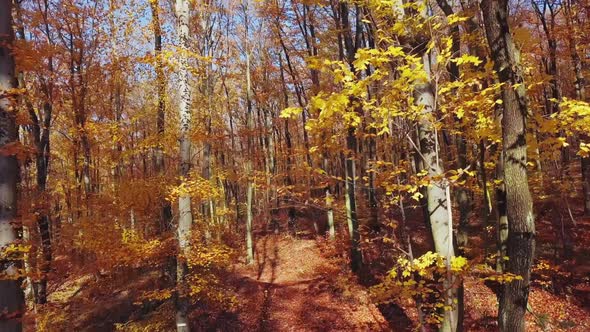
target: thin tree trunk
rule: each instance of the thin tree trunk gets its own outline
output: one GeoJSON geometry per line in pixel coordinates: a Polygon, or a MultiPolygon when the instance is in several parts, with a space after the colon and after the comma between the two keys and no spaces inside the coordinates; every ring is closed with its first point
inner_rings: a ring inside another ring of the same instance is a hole
{"type": "Polygon", "coordinates": [[[245,17],[245,32],[246,54],[246,85],[247,127],[248,131],[247,135],[247,150],[246,163],[247,189],[246,196],[247,194],[246,237],[247,264],[251,264],[254,262],[253,239],[252,231],[253,217],[253,202],[254,188],[253,169],[254,147],[252,135],[254,127],[251,79],[249,33],[249,0],[246,0],[243,8],[245,17]]]}
{"type": "MultiPolygon", "coordinates": [[[[39,266],[40,276],[40,280],[35,284],[36,302],[39,304],[45,304],[47,299],[47,274],[49,274],[52,257],[52,253],[49,212],[50,208],[49,204],[41,209],[37,218],[37,224],[41,241],[41,247],[43,259],[39,266]]],[[[40,134],[37,144],[37,154],[36,158],[37,176],[37,191],[39,199],[47,199],[46,187],[49,168],[50,148],[49,133],[49,129],[51,121],[52,107],[51,103],[45,102],[43,116],[43,129],[39,128],[40,134]]],[[[39,123],[37,120],[36,124],[38,127],[39,123]]]]}
{"type": "MultiPolygon", "coordinates": [[[[150,0],[150,5],[152,17],[152,27],[154,35],[155,66],[158,104],[157,111],[157,115],[156,128],[157,134],[160,138],[164,135],[165,129],[165,117],[166,105],[165,101],[166,91],[165,80],[161,55],[162,49],[162,35],[159,14],[159,4],[158,0],[150,0]]],[[[164,232],[170,230],[172,214],[172,207],[168,200],[163,199],[161,203],[160,220],[159,219],[158,232],[164,232]]],[[[154,150],[154,169],[158,175],[163,175],[165,170],[164,165],[164,155],[162,146],[159,143],[154,150]]]]}
{"type": "MultiPolygon", "coordinates": [[[[358,144],[355,127],[350,126],[347,130],[346,142],[347,150],[345,162],[345,192],[347,217],[349,230],[351,257],[351,268],[353,272],[358,273],[362,267],[363,263],[360,248],[360,236],[357,213],[356,198],[356,161],[358,149],[358,144]]],[[[342,38],[346,52],[346,59],[353,73],[355,71],[353,64],[358,44],[353,42],[359,40],[356,37],[353,41],[351,26],[349,20],[349,10],[348,3],[343,0],[339,1],[340,23],[342,30],[342,38]]],[[[363,33],[358,28],[355,34],[363,33]]],[[[360,114],[362,111],[357,110],[360,114]]]]}
{"type": "MultiPolygon", "coordinates": [[[[573,16],[575,13],[572,9],[572,0],[568,0],[563,3],[565,8],[566,22],[568,30],[570,55],[575,75],[575,80],[574,84],[575,88],[575,96],[577,100],[585,101],[586,97],[585,86],[585,78],[583,74],[583,67],[582,60],[578,52],[578,43],[576,39],[577,34],[573,26],[573,16]]],[[[590,157],[582,157],[581,160],[582,184],[584,203],[585,216],[590,216],[590,157]]],[[[587,134],[580,137],[586,143],[590,143],[589,136],[587,134]]]]}
{"type": "MultiPolygon", "coordinates": [[[[53,80],[50,78],[42,81],[41,89],[46,99],[43,103],[42,112],[36,113],[32,104],[25,96],[24,101],[32,121],[31,132],[36,148],[36,172],[37,195],[38,199],[45,201],[47,200],[46,186],[49,168],[50,148],[50,130],[53,108],[53,80]]],[[[37,304],[42,304],[46,303],[47,293],[47,275],[49,271],[52,257],[50,223],[49,210],[50,212],[50,203],[37,210],[37,225],[41,241],[41,247],[43,259],[39,265],[40,279],[33,287],[35,292],[35,300],[37,304]]],[[[25,40],[25,35],[21,14],[20,3],[15,2],[15,11],[18,22],[18,35],[20,39],[25,40]]],[[[24,73],[20,72],[18,75],[18,86],[25,89],[25,82],[24,73]]],[[[54,73],[53,57],[49,56],[47,61],[50,74],[54,73]]],[[[46,23],[47,17],[47,2],[43,10],[43,18],[46,23]]],[[[47,22],[44,26],[46,35],[50,36],[47,22]]],[[[53,41],[49,38],[49,43],[53,45],[53,41]]]]}
{"type": "MultiPolygon", "coordinates": [[[[555,114],[560,112],[561,90],[558,81],[558,65],[557,52],[558,42],[555,35],[556,31],[557,4],[553,1],[545,0],[541,2],[542,10],[537,1],[531,1],[534,9],[541,23],[547,41],[548,51],[548,57],[545,61],[546,74],[550,77],[549,82],[549,93],[546,99],[549,114],[555,114]],[[546,18],[547,10],[549,15],[546,18]]],[[[569,148],[564,145],[561,149],[562,164],[561,167],[561,176],[568,177],[569,153],[569,148]]],[[[563,136],[563,129],[559,134],[563,136]]]]}
{"type": "MultiPolygon", "coordinates": [[[[369,127],[365,125],[363,130],[369,134],[366,140],[367,152],[365,159],[365,168],[369,171],[367,175],[368,179],[368,197],[367,201],[370,214],[368,226],[375,232],[379,232],[381,230],[381,226],[379,222],[379,217],[377,193],[375,186],[376,172],[369,169],[374,166],[371,163],[376,161],[377,155],[377,132],[376,128],[369,127]]],[[[366,32],[365,34],[367,46],[372,49],[375,49],[374,30],[373,26],[369,23],[364,23],[366,32]]],[[[359,8],[357,5],[357,11],[362,11],[362,20],[366,22],[370,22],[370,17],[366,8],[359,8]]],[[[378,87],[373,85],[366,88],[369,99],[372,99],[372,91],[378,87]]],[[[366,70],[367,77],[372,74],[372,69],[369,65],[366,70]]],[[[370,115],[367,118],[368,122],[373,120],[370,115]]]]}
{"type": "Polygon", "coordinates": [[[360,236],[358,222],[356,203],[356,195],[355,191],[356,185],[356,173],[355,158],[357,147],[357,141],[354,128],[349,128],[347,138],[347,148],[348,150],[345,165],[346,163],[345,169],[346,189],[345,193],[346,201],[347,218],[351,245],[351,268],[354,273],[359,272],[362,266],[362,257],[359,246],[360,246],[360,236]]]}
{"type": "MultiPolygon", "coordinates": [[[[289,188],[293,186],[292,173],[292,161],[291,156],[293,152],[293,149],[289,124],[289,119],[285,119],[284,127],[284,131],[286,147],[286,184],[289,188]]],[[[279,55],[279,65],[284,101],[284,108],[289,107],[289,101],[286,82],[285,78],[283,61],[280,53],[279,55]]],[[[289,207],[288,210],[288,225],[289,231],[295,232],[295,210],[292,203],[288,202],[289,207]]],[[[286,199],[290,200],[291,196],[290,194],[286,199]]]]}
{"type": "MultiPolygon", "coordinates": [[[[111,43],[112,73],[112,81],[113,85],[112,90],[112,97],[114,100],[114,104],[112,108],[114,117],[113,117],[116,127],[116,135],[120,129],[123,110],[123,92],[122,75],[119,57],[117,50],[117,31],[118,29],[115,20],[116,1],[110,0],[109,3],[109,23],[111,31],[111,43]]],[[[122,176],[122,145],[119,139],[116,139],[112,150],[115,161],[115,166],[113,170],[113,182],[115,189],[122,176]]]]}
{"type": "Polygon", "coordinates": [[[283,39],[281,32],[280,22],[277,21],[276,25],[277,27],[279,41],[283,50],[283,51],[287,65],[287,68],[292,79],[294,85],[298,103],[303,110],[302,114],[303,136],[304,145],[306,152],[306,161],[309,166],[312,166],[311,156],[309,150],[310,147],[309,142],[309,137],[306,129],[307,117],[305,109],[305,97],[303,88],[301,83],[297,76],[295,69],[293,67],[287,47],[283,39]]]}

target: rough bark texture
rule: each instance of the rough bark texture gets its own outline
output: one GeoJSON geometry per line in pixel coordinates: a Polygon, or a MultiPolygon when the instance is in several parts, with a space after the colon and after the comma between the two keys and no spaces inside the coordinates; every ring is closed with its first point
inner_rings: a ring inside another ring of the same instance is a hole
{"type": "Polygon", "coordinates": [[[584,201],[585,215],[590,217],[590,156],[585,158],[581,158],[582,171],[583,185],[584,201]]]}
{"type": "MultiPolygon", "coordinates": [[[[10,49],[13,38],[11,14],[11,0],[0,0],[0,250],[16,240],[16,233],[12,225],[16,216],[16,196],[18,173],[18,164],[15,155],[2,153],[4,149],[17,140],[17,129],[14,114],[12,110],[12,99],[6,96],[6,91],[15,87],[14,62],[10,49]]],[[[22,330],[22,325],[19,320],[21,312],[24,308],[24,297],[18,280],[0,280],[0,331],[12,332],[22,330]]],[[[17,270],[15,262],[2,262],[0,273],[10,276],[16,274],[17,270]]]]}
{"type": "MultiPolygon", "coordinates": [[[[506,190],[504,180],[504,157],[502,151],[496,169],[496,179],[502,182],[496,186],[495,194],[496,198],[496,207],[495,211],[496,215],[496,245],[497,249],[496,270],[499,273],[503,273],[505,269],[505,262],[504,258],[507,254],[508,222],[506,203],[506,190]]],[[[501,121],[501,116],[499,120],[501,121]]]]}
{"type": "Polygon", "coordinates": [[[485,0],[481,3],[487,39],[491,50],[491,57],[500,82],[504,84],[502,88],[503,110],[502,129],[504,156],[504,180],[506,191],[506,204],[508,220],[508,233],[507,254],[509,259],[506,265],[506,271],[522,277],[522,280],[516,280],[505,285],[500,296],[499,325],[501,331],[519,332],[525,330],[525,323],[524,316],[526,312],[530,283],[530,271],[534,254],[535,238],[535,225],[532,207],[532,199],[529,189],[526,165],[527,161],[526,127],[527,105],[525,91],[514,44],[508,25],[508,0],[499,1],[485,0]],[[518,87],[513,86],[520,83],[518,87]]]}
{"type": "MultiPolygon", "coordinates": [[[[179,258],[177,262],[177,281],[178,295],[176,301],[176,323],[178,332],[186,332],[190,331],[190,325],[187,317],[189,302],[186,295],[187,289],[186,280],[187,267],[182,257],[188,249],[192,224],[191,196],[183,196],[179,198],[179,218],[177,232],[179,247],[179,258]]],[[[189,174],[191,163],[191,144],[189,136],[191,125],[191,94],[190,92],[188,58],[182,56],[179,78],[180,101],[179,105],[180,129],[180,176],[185,178],[189,174]]],[[[190,13],[188,0],[176,0],[176,13],[178,22],[177,31],[179,42],[179,46],[184,49],[188,48],[189,26],[189,17],[190,13]]]]}

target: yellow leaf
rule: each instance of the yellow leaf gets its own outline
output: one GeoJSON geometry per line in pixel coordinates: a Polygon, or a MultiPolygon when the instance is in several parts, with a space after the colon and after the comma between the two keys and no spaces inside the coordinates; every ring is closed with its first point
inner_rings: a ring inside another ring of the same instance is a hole
{"type": "Polygon", "coordinates": [[[419,201],[423,196],[420,192],[416,192],[412,195],[412,199],[417,200],[415,201],[419,201]]]}
{"type": "Polygon", "coordinates": [[[453,59],[450,61],[457,63],[457,65],[468,64],[472,64],[476,66],[477,66],[483,62],[484,61],[480,60],[477,56],[467,54],[463,54],[461,57],[453,59]]]}
{"type": "Polygon", "coordinates": [[[304,111],[299,107],[288,107],[281,111],[280,116],[281,118],[285,118],[289,119],[290,118],[292,119],[301,114],[304,111]]]}
{"type": "Polygon", "coordinates": [[[448,16],[447,17],[448,24],[450,25],[462,22],[469,20],[469,17],[467,17],[459,16],[459,15],[455,13],[448,16]]]}

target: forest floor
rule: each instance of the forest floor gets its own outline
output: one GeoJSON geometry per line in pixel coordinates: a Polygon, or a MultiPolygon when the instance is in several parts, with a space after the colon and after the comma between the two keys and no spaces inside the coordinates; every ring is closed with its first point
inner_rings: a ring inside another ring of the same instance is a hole
{"type": "MultiPolygon", "coordinates": [[[[372,303],[366,286],[374,284],[374,280],[363,286],[350,271],[347,262],[346,233],[341,231],[337,241],[328,241],[322,236],[316,236],[310,224],[295,237],[284,233],[274,234],[258,228],[255,235],[255,258],[253,264],[235,263],[230,269],[226,286],[237,300],[237,305],[231,311],[195,313],[193,322],[204,325],[194,330],[200,331],[416,331],[418,320],[416,306],[410,299],[379,307],[372,303]]],[[[50,311],[44,317],[49,322],[58,320],[73,331],[113,331],[118,322],[120,331],[174,331],[170,317],[174,317],[172,300],[149,307],[136,303],[140,293],[162,287],[159,273],[149,269],[141,273],[98,278],[94,275],[72,277],[57,284],[52,283],[52,291],[45,309],[50,311]]],[[[533,270],[529,312],[527,316],[527,331],[590,331],[590,283],[588,278],[590,253],[590,218],[577,217],[576,232],[572,238],[574,248],[570,260],[552,256],[559,250],[555,235],[559,225],[547,222],[548,218],[539,218],[538,256],[533,270]]],[[[494,292],[477,276],[468,276],[465,281],[465,331],[497,331],[497,301],[494,292]]],[[[474,222],[470,241],[473,250],[466,255],[476,260],[487,255],[484,249],[490,246],[478,232],[486,228],[474,222]]],[[[390,268],[391,264],[380,264],[385,267],[380,269],[377,263],[384,255],[383,247],[371,254],[373,248],[365,247],[365,257],[370,275],[378,275],[390,268]]],[[[427,250],[425,227],[416,216],[412,238],[418,253],[427,250]]],[[[38,325],[36,330],[60,331],[65,329],[53,328],[39,329],[38,325]]],[[[310,217],[300,221],[311,224],[310,217]]]]}
{"type": "MultiPolygon", "coordinates": [[[[314,236],[312,225],[306,225],[307,230],[303,236],[293,237],[284,234],[276,235],[259,232],[255,247],[255,261],[253,265],[238,264],[235,268],[234,285],[241,303],[237,311],[238,331],[417,331],[418,316],[414,301],[408,300],[394,304],[377,306],[370,301],[366,285],[362,286],[350,271],[346,260],[347,252],[344,237],[332,243],[321,236],[314,236]]],[[[585,261],[567,260],[559,264],[549,257],[549,253],[539,250],[540,257],[533,271],[533,285],[529,299],[529,310],[526,317],[528,331],[590,331],[590,308],[584,298],[588,293],[579,294],[578,290],[588,286],[587,275],[588,267],[585,261]]],[[[468,276],[465,281],[465,331],[480,332],[497,331],[497,299],[493,291],[477,276],[468,276]]],[[[586,257],[585,235],[590,234],[586,229],[590,224],[590,219],[580,219],[578,225],[581,231],[577,239],[578,257],[586,257]]],[[[473,236],[473,245],[480,248],[484,246],[479,236],[473,236]]],[[[540,235],[539,244],[550,242],[542,236],[552,228],[548,227],[540,235]]],[[[483,253],[471,253],[481,257],[483,253]]],[[[472,225],[476,229],[482,229],[477,225],[472,225]]]]}
{"type": "Polygon", "coordinates": [[[251,265],[241,265],[237,267],[237,284],[239,297],[244,300],[239,316],[243,331],[389,331],[388,325],[378,308],[371,302],[365,289],[351,281],[352,275],[331,259],[322,251],[330,250],[329,246],[323,246],[321,240],[298,238],[282,235],[267,235],[257,240],[255,262],[251,265]]]}

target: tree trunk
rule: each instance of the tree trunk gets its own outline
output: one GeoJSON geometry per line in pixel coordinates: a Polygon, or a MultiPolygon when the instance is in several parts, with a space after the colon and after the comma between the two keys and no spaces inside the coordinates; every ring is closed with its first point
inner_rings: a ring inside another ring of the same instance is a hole
{"type": "MultiPolygon", "coordinates": [[[[467,243],[467,239],[466,228],[471,210],[471,193],[467,188],[459,187],[456,191],[456,196],[460,214],[459,219],[459,226],[457,243],[461,246],[465,246],[467,243]]],[[[466,139],[463,134],[460,133],[455,136],[455,144],[457,148],[457,167],[464,170],[467,166],[467,144],[466,139]]],[[[459,25],[453,25],[450,29],[452,40],[452,46],[451,51],[454,57],[460,57],[460,32],[459,25]]],[[[458,65],[454,62],[450,62],[447,68],[453,82],[454,81],[458,80],[460,74],[458,65]]],[[[437,0],[438,5],[439,5],[447,17],[454,14],[452,7],[446,0],[437,0]]],[[[455,121],[460,122],[460,119],[456,118],[455,121]]]]}
{"type": "MultiPolygon", "coordinates": [[[[573,16],[575,14],[572,10],[572,1],[569,0],[564,2],[565,13],[569,39],[569,46],[570,54],[575,75],[575,80],[574,84],[575,90],[575,96],[577,100],[585,101],[586,97],[585,88],[585,78],[583,74],[583,67],[582,60],[578,52],[578,42],[576,39],[576,32],[573,26],[573,16]]],[[[590,157],[582,157],[581,160],[582,184],[584,203],[585,216],[590,216],[590,157]]],[[[580,138],[588,143],[589,135],[582,135],[580,138]]]]}
{"type": "Polygon", "coordinates": [[[252,135],[254,130],[251,78],[250,57],[249,32],[249,21],[248,4],[249,0],[245,0],[246,3],[244,7],[245,24],[246,62],[246,100],[247,112],[246,117],[248,133],[247,134],[247,150],[246,163],[247,189],[246,196],[247,194],[246,237],[247,264],[251,264],[254,262],[253,239],[252,231],[253,217],[253,204],[254,186],[253,169],[254,147],[252,135]]]}
{"type": "MultiPolygon", "coordinates": [[[[48,202],[46,195],[46,187],[49,169],[50,149],[50,128],[52,119],[53,107],[53,79],[51,78],[42,81],[41,88],[45,98],[46,98],[40,111],[36,112],[33,105],[29,99],[23,98],[32,122],[30,129],[36,149],[36,154],[35,158],[36,168],[37,199],[48,202]]],[[[52,258],[50,222],[50,203],[43,205],[36,211],[37,217],[37,225],[41,241],[41,247],[43,259],[39,265],[40,279],[34,284],[35,299],[36,303],[41,304],[46,303],[47,293],[47,275],[49,271],[52,258]]],[[[18,29],[16,34],[20,39],[25,40],[25,34],[20,3],[14,2],[18,29]]],[[[24,72],[18,73],[18,84],[19,88],[25,88],[25,83],[24,72]]],[[[49,55],[47,63],[49,72],[54,73],[53,57],[49,55]]],[[[45,32],[47,36],[50,36],[48,25],[45,25],[45,32]]],[[[44,7],[44,18],[47,14],[48,8],[44,7]]],[[[49,43],[53,45],[53,41],[49,38],[49,43]]]]}
{"type": "MultiPolygon", "coordinates": [[[[496,223],[496,245],[497,249],[496,266],[496,271],[499,273],[503,273],[505,269],[505,262],[504,258],[507,254],[508,226],[508,221],[506,203],[506,189],[504,179],[504,152],[502,151],[496,166],[496,178],[500,183],[496,185],[495,195],[496,197],[496,207],[495,211],[496,223]]],[[[498,121],[501,122],[501,116],[499,116],[498,121]]]]}
{"type": "MultiPolygon", "coordinates": [[[[456,244],[459,254],[463,255],[464,249],[467,245],[469,236],[467,228],[472,208],[472,191],[463,186],[459,186],[456,190],[455,195],[459,210],[459,226],[457,232],[456,244]]],[[[456,166],[459,170],[468,168],[467,157],[467,140],[464,134],[460,132],[455,135],[455,143],[457,150],[457,161],[456,166]]],[[[461,281],[457,289],[457,312],[456,331],[463,331],[464,309],[464,300],[463,296],[464,290],[463,282],[461,281]]],[[[454,57],[461,57],[461,38],[459,25],[452,25],[450,28],[452,43],[451,51],[454,57]]],[[[447,69],[450,75],[451,80],[456,81],[460,79],[460,72],[459,67],[456,62],[450,62],[447,69]]],[[[451,4],[445,0],[436,0],[439,6],[447,17],[454,14],[451,4]]],[[[460,125],[461,119],[455,117],[455,121],[460,125]]],[[[465,180],[466,176],[464,174],[460,180],[465,180]]],[[[482,164],[482,169],[485,173],[485,169],[482,164]]],[[[486,197],[486,191],[484,190],[484,197],[486,197]]]]}
{"type": "MultiPolygon", "coordinates": [[[[291,135],[289,127],[289,119],[285,119],[284,126],[284,132],[286,147],[286,179],[285,183],[289,188],[293,185],[292,174],[292,161],[291,156],[293,152],[293,148],[292,144],[291,135]]],[[[285,108],[289,106],[289,101],[284,71],[284,67],[281,53],[279,55],[279,64],[280,74],[282,85],[282,89],[284,101],[283,107],[285,108]]],[[[290,202],[288,202],[289,206],[288,211],[288,227],[290,231],[295,231],[295,210],[290,202]]],[[[288,201],[290,199],[290,195],[287,198],[288,201]]]]}
{"type": "MultiPolygon", "coordinates": [[[[443,295],[446,306],[450,306],[451,310],[443,310],[443,319],[438,331],[458,331],[459,327],[459,307],[462,301],[457,300],[461,287],[457,288],[455,278],[450,271],[450,259],[455,256],[453,236],[453,227],[450,190],[448,182],[444,177],[444,169],[439,153],[438,135],[434,125],[436,107],[434,86],[431,81],[431,54],[420,50],[425,48],[428,36],[416,36],[414,42],[417,55],[421,56],[426,79],[414,82],[414,96],[416,104],[423,108],[422,115],[418,121],[418,131],[420,160],[415,165],[421,165],[427,172],[432,181],[426,189],[425,197],[426,205],[424,209],[425,218],[430,227],[435,249],[435,251],[446,259],[448,270],[444,283],[444,288],[448,290],[443,295]]],[[[394,9],[397,15],[405,15],[401,0],[397,0],[394,9]]],[[[421,15],[428,15],[424,11],[421,15]]]]}
{"type": "MultiPolygon", "coordinates": [[[[12,109],[12,98],[4,95],[5,92],[15,87],[15,74],[14,61],[10,49],[13,39],[11,8],[11,0],[0,0],[0,152],[17,140],[17,128],[15,122],[15,114],[12,109]]],[[[12,224],[15,220],[16,214],[17,183],[19,170],[16,156],[0,153],[0,249],[4,249],[18,238],[12,224]]],[[[21,315],[24,308],[24,299],[19,280],[7,280],[0,280],[0,327],[0,331],[13,332],[22,331],[21,315]]],[[[8,262],[2,265],[1,273],[10,276],[17,274],[17,262],[8,262]]]]}
{"type": "MultiPolygon", "coordinates": [[[[150,0],[150,5],[152,16],[152,27],[154,36],[155,66],[158,104],[157,113],[156,129],[159,137],[163,137],[165,130],[165,109],[166,111],[165,97],[166,93],[165,80],[161,55],[162,47],[162,36],[159,15],[159,5],[158,0],[150,0]]],[[[159,232],[165,232],[170,230],[170,222],[172,218],[172,210],[170,202],[162,198],[160,217],[158,228],[159,232]]],[[[163,147],[159,144],[154,151],[154,169],[158,175],[163,175],[164,171],[164,160],[163,147]]]]}
{"type": "Polygon", "coordinates": [[[548,51],[548,59],[546,59],[546,73],[550,78],[549,84],[551,101],[549,101],[549,108],[548,110],[550,114],[557,113],[559,112],[559,105],[561,94],[557,79],[558,70],[557,61],[557,41],[555,35],[555,25],[556,13],[554,9],[555,5],[551,2],[546,0],[541,2],[543,8],[541,9],[537,1],[531,1],[533,7],[541,23],[547,41],[548,51]],[[546,12],[549,8],[549,18],[546,17],[546,12]]]}
{"type": "MultiPolygon", "coordinates": [[[[430,225],[436,252],[445,258],[449,262],[455,255],[453,242],[452,221],[450,217],[450,199],[448,184],[445,179],[440,179],[444,174],[444,169],[439,156],[439,147],[437,135],[432,120],[435,110],[434,88],[430,81],[416,83],[415,90],[415,98],[417,105],[424,106],[423,115],[419,121],[419,134],[421,154],[423,161],[423,165],[432,181],[427,188],[427,206],[430,219],[430,225]]],[[[457,296],[457,291],[454,287],[452,277],[445,279],[445,288],[449,289],[449,294],[446,294],[446,304],[455,307],[451,310],[445,310],[443,320],[440,331],[456,331],[458,322],[458,311],[454,302],[457,296]]],[[[430,78],[430,54],[423,54],[423,62],[427,77],[430,78]]]]}
{"type": "Polygon", "coordinates": [[[528,183],[527,171],[526,116],[528,112],[525,89],[520,71],[514,43],[509,29],[508,18],[508,0],[499,1],[483,0],[481,4],[488,43],[490,47],[492,60],[502,86],[503,111],[502,126],[502,132],[504,155],[504,180],[506,192],[506,203],[508,222],[508,230],[507,253],[509,259],[506,265],[506,272],[512,273],[523,278],[504,285],[500,296],[499,325],[501,331],[520,332],[525,330],[525,321],[530,283],[530,271],[533,259],[535,242],[535,224],[532,206],[532,200],[528,183]]]}
{"type": "MultiPolygon", "coordinates": [[[[335,237],[335,229],[333,207],[333,203],[334,199],[331,192],[330,180],[328,179],[326,183],[325,192],[325,202],[327,213],[328,231],[329,239],[334,241],[335,237]]],[[[324,149],[323,164],[323,169],[328,175],[329,165],[329,160],[327,154],[328,153],[327,149],[324,149]]]]}
{"type": "MultiPolygon", "coordinates": [[[[549,88],[550,92],[547,101],[547,106],[549,114],[555,114],[560,112],[561,90],[558,81],[558,63],[557,54],[558,42],[556,38],[556,28],[557,4],[553,1],[546,0],[541,2],[542,10],[536,0],[531,2],[543,28],[547,42],[548,50],[548,58],[544,60],[546,73],[549,77],[549,88]],[[549,12],[548,18],[546,16],[547,9],[549,12]]],[[[569,148],[564,145],[561,149],[562,165],[561,176],[568,177],[569,153],[569,148]]],[[[559,134],[563,137],[563,129],[559,134]]]]}
{"type": "Polygon", "coordinates": [[[355,135],[355,128],[348,128],[347,143],[347,153],[345,170],[346,188],[345,196],[346,198],[346,208],[348,225],[351,244],[350,243],[351,253],[351,270],[356,273],[359,272],[362,266],[362,257],[360,249],[360,236],[358,223],[355,192],[356,184],[356,169],[355,162],[357,146],[357,139],[355,135]]]}
{"type": "MultiPolygon", "coordinates": [[[[177,229],[178,245],[177,272],[177,285],[178,293],[176,301],[176,323],[178,332],[186,332],[190,331],[190,326],[188,318],[189,301],[187,292],[186,275],[188,269],[184,257],[188,251],[190,246],[190,236],[192,224],[191,196],[181,196],[179,199],[179,217],[177,229]]],[[[180,175],[183,180],[189,175],[191,164],[191,144],[189,136],[191,127],[191,94],[189,80],[189,67],[187,56],[182,56],[180,62],[180,67],[179,80],[178,84],[180,93],[179,107],[180,127],[180,175]]],[[[190,12],[188,0],[176,0],[177,30],[179,41],[179,46],[183,49],[188,49],[189,27],[190,12]]]]}
{"type": "MultiPolygon", "coordinates": [[[[346,142],[347,146],[347,150],[345,162],[345,187],[346,211],[350,238],[351,258],[351,270],[356,273],[359,272],[362,266],[362,255],[360,249],[360,236],[357,213],[356,198],[356,161],[358,149],[358,141],[356,135],[356,128],[351,126],[347,130],[346,142]]],[[[358,44],[355,44],[358,38],[353,39],[351,25],[349,19],[349,9],[347,1],[339,0],[340,25],[342,28],[342,37],[346,58],[340,60],[346,60],[351,68],[351,72],[355,72],[353,63],[358,44]]],[[[363,32],[357,28],[356,33],[358,35],[363,32]]],[[[357,109],[356,112],[362,113],[362,110],[357,109]]]]}
{"type": "Polygon", "coordinates": [[[590,216],[590,157],[581,158],[581,164],[583,185],[584,201],[584,210],[586,216],[590,216]]]}

